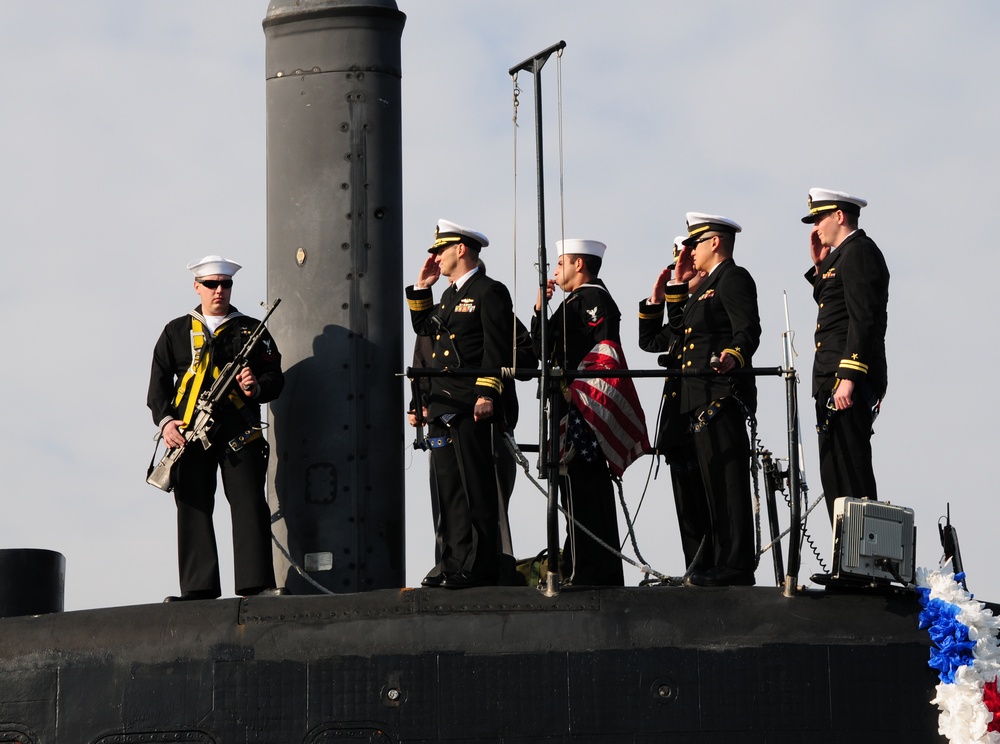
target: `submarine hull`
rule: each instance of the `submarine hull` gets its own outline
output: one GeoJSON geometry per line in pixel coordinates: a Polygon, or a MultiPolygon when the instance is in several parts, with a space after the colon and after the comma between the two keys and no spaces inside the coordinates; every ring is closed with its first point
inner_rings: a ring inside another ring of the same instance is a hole
{"type": "Polygon", "coordinates": [[[930,641],[917,627],[918,603],[914,594],[858,595],[817,592],[786,598],[772,588],[634,588],[566,591],[552,599],[527,589],[493,587],[456,593],[445,590],[382,590],[360,594],[173,603],[0,620],[0,741],[47,742],[393,742],[760,742],[837,742],[886,738],[910,742],[940,742],[933,698],[937,677],[927,666],[930,641]]]}

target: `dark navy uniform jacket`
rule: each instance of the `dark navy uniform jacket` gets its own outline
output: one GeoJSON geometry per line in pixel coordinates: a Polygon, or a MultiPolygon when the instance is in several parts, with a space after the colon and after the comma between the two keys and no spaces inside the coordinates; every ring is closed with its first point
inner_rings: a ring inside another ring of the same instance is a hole
{"type": "MultiPolygon", "coordinates": [[[[445,290],[439,303],[435,304],[431,288],[418,289],[411,285],[405,289],[413,328],[418,335],[431,337],[432,343],[430,367],[435,369],[474,368],[495,369],[512,366],[514,316],[510,294],[505,286],[478,269],[457,292],[453,286],[445,290]]],[[[447,413],[471,413],[479,396],[493,400],[495,410],[499,412],[504,382],[499,376],[431,378],[427,415],[433,418],[447,413]]]]}
{"type": "Polygon", "coordinates": [[[590,283],[582,285],[572,292],[550,317],[547,325],[549,350],[544,353],[540,347],[541,313],[537,312],[533,315],[531,329],[533,345],[539,358],[546,358],[568,370],[576,370],[583,359],[601,341],[609,340],[620,344],[620,311],[601,279],[592,279],[590,283]]]}
{"type": "MultiPolygon", "coordinates": [[[[681,367],[682,353],[680,347],[681,337],[671,331],[669,325],[664,325],[665,303],[653,306],[644,298],[639,304],[639,345],[642,350],[648,352],[665,352],[668,359],[667,369],[677,369],[681,367]]],[[[681,377],[667,377],[664,382],[659,419],[659,429],[654,447],[657,453],[664,454],[671,448],[687,444],[689,433],[689,418],[680,416],[680,399],[681,377]]]]}
{"type": "Polygon", "coordinates": [[[889,275],[884,256],[875,243],[861,230],[857,230],[836,249],[832,251],[816,270],[809,270],[804,277],[812,284],[818,313],[815,335],[816,350],[813,366],[813,396],[830,387],[833,379],[849,379],[856,382],[867,381],[878,398],[884,396],[887,385],[887,367],[885,345],[889,275]]]}
{"type": "MultiPolygon", "coordinates": [[[[724,351],[734,358],[738,368],[751,367],[752,356],[758,347],[761,333],[755,284],[750,274],[731,259],[727,259],[716,267],[689,298],[687,284],[670,285],[666,299],[671,330],[682,339],[681,366],[686,369],[709,369],[712,355],[721,355],[724,351]]],[[[705,378],[683,377],[680,410],[685,413],[694,411],[712,402],[737,394],[749,411],[756,410],[756,386],[753,377],[717,375],[705,378]]]]}
{"type": "MultiPolygon", "coordinates": [[[[177,402],[178,386],[188,379],[195,353],[192,320],[205,324],[199,306],[188,314],[170,321],[163,330],[154,349],[147,399],[154,423],[161,427],[166,420],[183,419],[189,396],[197,396],[199,391],[191,389],[177,402]]],[[[233,432],[260,423],[260,404],[267,403],[278,397],[284,385],[280,354],[271,335],[265,330],[251,356],[249,367],[253,372],[260,388],[257,398],[250,399],[236,386],[216,410],[217,430],[212,438],[232,436],[233,432]]],[[[232,305],[226,319],[211,337],[204,328],[202,353],[207,353],[212,367],[220,370],[238,354],[261,321],[241,313],[232,305]]],[[[201,390],[208,390],[213,378],[205,380],[201,390]]]]}

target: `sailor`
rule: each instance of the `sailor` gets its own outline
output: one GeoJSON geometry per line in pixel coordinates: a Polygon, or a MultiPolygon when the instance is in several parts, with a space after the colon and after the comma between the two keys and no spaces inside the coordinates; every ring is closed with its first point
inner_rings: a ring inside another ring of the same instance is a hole
{"type": "MultiPolygon", "coordinates": [[[[621,560],[580,529],[578,525],[583,525],[606,544],[616,549],[620,546],[614,486],[608,464],[595,437],[574,406],[559,398],[558,420],[568,413],[567,439],[573,444],[574,453],[559,481],[563,506],[573,517],[572,525],[568,525],[561,570],[568,583],[591,586],[624,586],[624,578],[621,560]]],[[[553,365],[575,371],[599,341],[611,341],[620,345],[620,310],[599,276],[606,247],[604,243],[593,240],[570,239],[558,242],[559,256],[554,278],[547,281],[545,300],[551,299],[556,283],[568,295],[548,320],[547,329],[548,349],[543,352],[541,345],[542,299],[540,290],[532,320],[531,331],[537,355],[553,365]]]]}
{"type": "MultiPolygon", "coordinates": [[[[508,508],[516,480],[517,464],[512,453],[501,438],[495,438],[494,443],[494,456],[499,494],[498,554],[499,558],[498,585],[524,585],[524,579],[517,569],[517,562],[514,556],[508,514],[508,508]]],[[[435,530],[435,564],[440,563],[442,554],[441,536],[439,528],[440,508],[432,454],[425,439],[421,446],[427,450],[429,469],[429,485],[431,501],[432,520],[435,530]]],[[[517,342],[515,365],[518,370],[534,371],[538,364],[531,351],[529,332],[519,320],[515,318],[517,342]]],[[[408,422],[411,427],[422,425],[427,419],[427,399],[430,393],[431,379],[426,377],[417,379],[416,387],[421,408],[421,417],[418,422],[417,410],[418,400],[411,400],[407,412],[408,422]]],[[[519,408],[515,385],[505,384],[501,398],[505,431],[513,432],[519,417],[519,408]]],[[[416,335],[411,366],[416,369],[431,368],[434,349],[434,337],[416,335]]],[[[477,263],[480,272],[486,273],[486,263],[480,258],[477,263]]]]}
{"type": "MultiPolygon", "coordinates": [[[[439,504],[437,532],[441,558],[421,582],[423,586],[458,589],[498,583],[498,483],[493,456],[503,423],[501,397],[507,381],[498,376],[466,377],[432,377],[427,397],[428,437],[439,504]]],[[[514,315],[509,290],[477,267],[480,251],[490,243],[484,234],[444,219],[437,221],[436,238],[414,284],[405,290],[415,333],[432,338],[431,367],[438,369],[459,369],[463,367],[495,369],[512,367],[514,315]],[[444,274],[451,282],[438,304],[434,302],[431,286],[444,274]]]]}
{"type": "Polygon", "coordinates": [[[692,573],[685,582],[697,586],[753,585],[755,563],[750,484],[750,445],[746,427],[747,418],[756,414],[756,387],[752,377],[727,375],[731,370],[751,367],[752,357],[758,346],[761,332],[755,283],[749,273],[733,261],[735,238],[742,226],[727,217],[689,211],[686,216],[688,232],[665,298],[672,331],[681,337],[681,367],[694,370],[714,368],[716,374],[710,377],[683,377],[680,392],[680,411],[689,417],[692,437],[708,505],[713,551],[712,568],[692,573]],[[690,283],[700,271],[707,275],[692,293],[690,283]]]}
{"type": "MultiPolygon", "coordinates": [[[[664,457],[669,466],[684,559],[687,573],[714,568],[714,548],[712,544],[708,506],[688,417],[680,412],[681,377],[667,377],[664,382],[659,418],[659,428],[654,446],[655,455],[664,457]]],[[[667,369],[679,369],[681,365],[683,335],[673,333],[665,320],[665,297],[667,292],[676,293],[678,285],[668,285],[687,236],[677,236],[673,242],[672,261],[656,278],[651,295],[639,302],[639,345],[644,351],[663,354],[667,369]]],[[[687,284],[687,292],[696,292],[705,275],[699,271],[687,284]]],[[[687,301],[687,296],[678,296],[672,299],[679,303],[687,301]]]]}
{"type": "Polygon", "coordinates": [[[215,254],[188,264],[201,303],[187,314],[167,323],[154,348],[147,404],[168,448],[184,447],[184,453],[175,466],[174,493],[177,510],[177,524],[180,595],[167,597],[166,601],[213,599],[222,595],[213,520],[216,487],[219,470],[231,511],[234,544],[235,594],[246,596],[286,594],[285,589],[276,589],[271,550],[270,514],[265,495],[268,447],[261,430],[260,404],[276,399],[285,383],[280,365],[281,358],[273,339],[265,330],[247,365],[238,375],[234,388],[218,408],[208,450],[197,442],[186,443],[182,431],[192,420],[199,394],[208,390],[219,371],[241,351],[247,337],[253,334],[260,322],[241,313],[230,302],[235,274],[242,266],[215,254]]]}
{"type": "Polygon", "coordinates": [[[821,479],[831,519],[837,497],[877,498],[871,447],[872,426],[887,388],[886,334],[889,274],[883,253],[858,225],[860,211],[868,201],[843,192],[814,188],[809,191],[809,212],[801,221],[812,226],[810,234],[810,253],[814,266],[805,273],[818,307],[812,389],[816,403],[821,479]]]}

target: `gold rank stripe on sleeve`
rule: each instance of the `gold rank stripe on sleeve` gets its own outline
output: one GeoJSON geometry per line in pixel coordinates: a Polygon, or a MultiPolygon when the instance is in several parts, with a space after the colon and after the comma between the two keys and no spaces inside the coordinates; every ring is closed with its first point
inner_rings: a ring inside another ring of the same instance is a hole
{"type": "Polygon", "coordinates": [[[839,366],[842,369],[858,371],[865,374],[868,374],[868,365],[852,359],[841,359],[839,366]]]}
{"type": "Polygon", "coordinates": [[[410,310],[414,312],[421,312],[430,309],[433,305],[433,297],[425,297],[427,298],[413,299],[408,298],[407,300],[410,310]]]}
{"type": "Polygon", "coordinates": [[[745,367],[745,362],[744,358],[738,349],[727,348],[722,351],[734,357],[738,362],[740,367],[745,367]]]}
{"type": "Polygon", "coordinates": [[[495,390],[499,393],[502,393],[503,387],[501,380],[496,377],[481,377],[476,379],[476,387],[487,387],[495,390]]]}
{"type": "Polygon", "coordinates": [[[668,303],[678,303],[685,302],[688,298],[687,285],[668,285],[665,291],[665,301],[668,303]]]}
{"type": "Polygon", "coordinates": [[[662,306],[657,312],[651,313],[647,313],[639,312],[639,320],[651,320],[660,319],[663,317],[664,313],[662,306]]]}

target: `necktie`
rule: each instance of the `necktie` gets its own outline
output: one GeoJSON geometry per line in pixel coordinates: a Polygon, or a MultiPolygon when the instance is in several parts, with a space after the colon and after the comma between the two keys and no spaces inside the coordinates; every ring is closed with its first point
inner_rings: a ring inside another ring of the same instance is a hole
{"type": "Polygon", "coordinates": [[[443,311],[447,312],[450,310],[454,303],[457,291],[454,285],[450,285],[445,291],[442,296],[443,311]]]}

